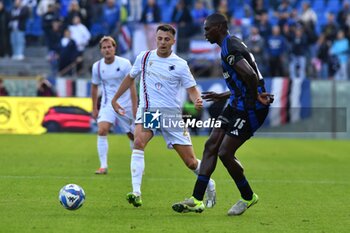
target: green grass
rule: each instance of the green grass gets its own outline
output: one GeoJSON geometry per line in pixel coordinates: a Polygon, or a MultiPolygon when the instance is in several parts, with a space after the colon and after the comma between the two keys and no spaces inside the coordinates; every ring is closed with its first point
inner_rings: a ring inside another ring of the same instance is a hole
{"type": "MultiPolygon", "coordinates": [[[[143,199],[144,205],[140,208],[135,208],[128,204],[125,198],[127,192],[131,191],[129,164],[130,160],[129,144],[125,136],[113,135],[109,137],[109,174],[105,176],[97,176],[92,173],[99,166],[96,150],[96,136],[79,134],[50,134],[52,135],[31,136],[0,135],[0,233],[50,232],[141,232],[212,233],[237,232],[279,232],[310,232],[329,233],[350,232],[350,206],[347,200],[350,189],[350,141],[275,139],[252,138],[236,153],[246,169],[246,175],[255,191],[259,194],[260,202],[240,217],[227,217],[226,212],[239,198],[238,192],[220,161],[213,176],[217,184],[217,204],[214,209],[207,209],[201,214],[179,214],[172,211],[171,204],[191,195],[196,177],[183,164],[174,151],[167,150],[163,139],[159,137],[153,139],[146,151],[146,168],[143,183],[143,199]],[[86,201],[81,209],[74,211],[65,210],[58,202],[58,190],[67,183],[75,183],[81,185],[86,193],[86,201]]],[[[194,137],[193,142],[200,158],[206,137],[194,137]]]]}

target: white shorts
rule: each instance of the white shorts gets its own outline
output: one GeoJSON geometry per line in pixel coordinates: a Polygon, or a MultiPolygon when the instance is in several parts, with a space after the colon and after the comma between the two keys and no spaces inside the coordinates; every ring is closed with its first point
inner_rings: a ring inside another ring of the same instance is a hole
{"type": "MultiPolygon", "coordinates": [[[[160,133],[163,137],[167,145],[168,149],[173,149],[173,145],[187,145],[192,146],[191,138],[190,135],[189,131],[185,128],[181,129],[182,128],[173,129],[175,128],[163,128],[165,127],[158,129],[150,129],[153,133],[154,136],[158,133],[160,133]]],[[[139,108],[138,108],[136,116],[135,124],[142,124],[143,126],[144,119],[143,114],[143,110],[139,108]]]]}
{"type": "Polygon", "coordinates": [[[97,122],[97,123],[104,122],[108,122],[114,125],[118,125],[124,134],[125,133],[130,133],[128,132],[134,133],[134,120],[131,107],[125,108],[126,112],[124,116],[120,115],[121,114],[116,113],[111,105],[107,105],[107,106],[101,108],[98,115],[97,122]]]}

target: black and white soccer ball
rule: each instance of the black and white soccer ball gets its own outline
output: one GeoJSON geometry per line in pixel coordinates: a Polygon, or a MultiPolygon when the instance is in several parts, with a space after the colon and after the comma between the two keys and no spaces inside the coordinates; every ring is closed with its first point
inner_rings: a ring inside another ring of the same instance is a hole
{"type": "Polygon", "coordinates": [[[61,188],[59,192],[59,200],[62,206],[67,209],[70,210],[76,210],[80,208],[83,204],[85,200],[85,193],[83,189],[78,185],[74,184],[68,184],[61,188]]]}

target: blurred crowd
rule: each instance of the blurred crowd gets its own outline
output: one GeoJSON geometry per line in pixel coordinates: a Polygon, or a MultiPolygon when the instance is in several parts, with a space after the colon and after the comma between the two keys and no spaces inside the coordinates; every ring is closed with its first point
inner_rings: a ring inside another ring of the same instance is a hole
{"type": "Polygon", "coordinates": [[[103,35],[111,35],[117,39],[122,25],[131,25],[137,23],[141,23],[145,25],[164,22],[176,24],[178,31],[178,40],[177,49],[179,53],[190,53],[189,38],[203,38],[202,27],[205,17],[211,13],[217,11],[225,14],[230,21],[230,32],[243,39],[252,52],[263,75],[268,77],[285,76],[293,79],[310,77],[325,79],[348,80],[349,71],[350,7],[348,0],[13,0],[0,0],[0,57],[10,56],[14,60],[25,60],[24,52],[27,40],[34,37],[39,39],[48,49],[47,59],[49,59],[53,73],[61,76],[70,75],[74,72],[79,74],[84,66],[84,51],[89,46],[94,46],[103,35]]]}
{"type": "MultiPolygon", "coordinates": [[[[57,94],[55,88],[48,79],[41,77],[37,79],[36,92],[36,96],[43,97],[52,97],[57,96],[57,94]]],[[[10,92],[7,88],[4,83],[4,81],[1,77],[0,79],[0,96],[11,96],[10,92]]]]}

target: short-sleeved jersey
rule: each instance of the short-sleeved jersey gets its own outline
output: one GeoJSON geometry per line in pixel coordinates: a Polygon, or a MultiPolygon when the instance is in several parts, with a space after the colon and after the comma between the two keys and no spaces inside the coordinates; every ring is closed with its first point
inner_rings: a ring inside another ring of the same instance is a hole
{"type": "MultiPolygon", "coordinates": [[[[123,80],[130,71],[131,67],[130,61],[126,59],[121,57],[115,56],[115,61],[111,64],[107,64],[104,62],[104,58],[94,63],[92,69],[92,83],[96,85],[101,85],[102,95],[101,105],[102,107],[108,104],[111,104],[111,100],[112,100],[120,85],[123,80]]],[[[118,100],[119,104],[124,107],[128,107],[131,106],[130,93],[129,88],[118,100]]]]}
{"type": "Polygon", "coordinates": [[[196,82],[190,70],[186,61],[173,53],[169,57],[165,58],[159,57],[156,50],[142,52],[138,55],[130,72],[130,76],[133,78],[140,76],[140,98],[139,107],[143,108],[147,110],[151,108],[175,108],[180,109],[180,98],[179,98],[181,87],[188,88],[196,86],[196,82]]]}
{"type": "MultiPolygon", "coordinates": [[[[247,87],[238,73],[233,68],[234,64],[244,58],[250,65],[254,70],[259,78],[258,87],[258,93],[261,93],[265,91],[263,78],[256,64],[255,59],[253,55],[248,49],[246,45],[238,38],[234,36],[228,35],[224,40],[222,44],[221,50],[221,54],[223,73],[224,78],[229,89],[231,93],[229,104],[233,107],[242,110],[246,110],[248,106],[247,105],[249,98],[251,98],[250,94],[247,90],[247,87]]],[[[258,109],[266,107],[258,101],[256,101],[255,106],[258,109]]]]}

